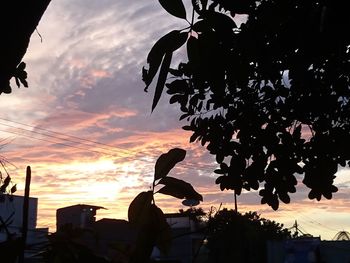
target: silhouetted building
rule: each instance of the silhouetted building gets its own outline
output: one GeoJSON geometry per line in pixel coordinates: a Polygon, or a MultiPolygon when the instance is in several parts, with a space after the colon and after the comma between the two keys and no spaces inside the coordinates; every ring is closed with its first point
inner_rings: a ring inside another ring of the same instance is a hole
{"type": "Polygon", "coordinates": [[[350,263],[350,241],[321,241],[319,237],[301,237],[282,241],[269,241],[267,246],[268,252],[268,263],[330,263],[350,263]]]}
{"type": "MultiPolygon", "coordinates": [[[[116,262],[129,262],[128,254],[130,256],[136,245],[136,241],[138,234],[138,230],[126,220],[116,219],[108,219],[106,218],[96,221],[95,217],[97,210],[104,207],[85,205],[80,204],[62,208],[57,210],[57,234],[64,234],[64,231],[74,229],[89,230],[80,232],[80,236],[74,238],[75,242],[85,246],[91,250],[97,256],[107,258],[116,262]]],[[[172,244],[169,253],[166,255],[161,254],[159,250],[155,247],[152,255],[152,259],[159,262],[191,263],[193,257],[197,252],[203,239],[204,235],[198,232],[198,224],[187,215],[178,213],[172,214],[165,214],[166,219],[172,230],[172,244]]]]}
{"type": "Polygon", "coordinates": [[[82,204],[78,204],[78,205],[69,206],[67,207],[61,208],[56,211],[56,228],[58,232],[62,226],[69,225],[74,228],[88,228],[92,226],[95,222],[96,220],[95,215],[96,217],[96,210],[100,209],[104,209],[103,207],[99,206],[86,205],[82,204]]]}
{"type": "Polygon", "coordinates": [[[167,222],[170,225],[172,233],[172,241],[170,251],[165,255],[160,253],[160,252],[156,247],[152,254],[152,258],[156,260],[172,260],[172,262],[187,263],[191,263],[194,256],[200,251],[197,251],[201,248],[201,244],[203,241],[204,235],[200,229],[198,222],[196,222],[188,215],[180,213],[169,213],[165,214],[167,222]]]}
{"type": "MultiPolygon", "coordinates": [[[[22,236],[23,205],[24,200],[23,196],[12,195],[12,196],[1,194],[0,207],[0,243],[10,239],[15,240],[22,236]]],[[[48,241],[47,237],[48,235],[48,228],[37,228],[37,222],[38,200],[37,198],[30,197],[29,200],[28,223],[28,228],[26,244],[25,257],[26,262],[36,262],[41,257],[40,255],[48,241]]]]}
{"type": "Polygon", "coordinates": [[[96,211],[104,207],[80,204],[58,209],[56,213],[57,223],[56,221],[58,235],[66,235],[65,231],[70,231],[76,229],[81,229],[79,236],[75,236],[74,241],[77,243],[86,247],[98,257],[107,258],[116,262],[127,262],[130,260],[127,256],[132,249],[136,241],[137,231],[126,220],[114,219],[106,219],[106,218],[96,221],[96,211]]]}

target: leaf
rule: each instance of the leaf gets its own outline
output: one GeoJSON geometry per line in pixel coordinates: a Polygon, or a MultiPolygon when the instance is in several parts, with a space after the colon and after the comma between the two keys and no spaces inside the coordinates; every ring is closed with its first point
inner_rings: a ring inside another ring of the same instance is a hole
{"type": "Polygon", "coordinates": [[[166,220],[165,216],[162,210],[156,206],[154,205],[152,206],[155,219],[155,221],[158,227],[157,232],[156,245],[163,254],[167,254],[168,253],[171,246],[172,236],[171,229],[169,225],[166,220]]]}
{"type": "Polygon", "coordinates": [[[193,0],[191,1],[193,6],[193,7],[195,11],[199,14],[201,13],[201,10],[200,5],[198,0],[193,0]]]}
{"type": "Polygon", "coordinates": [[[24,70],[26,67],[26,63],[22,61],[17,67],[17,70],[21,71],[25,71],[24,70]]]}
{"type": "Polygon", "coordinates": [[[167,76],[170,65],[172,58],[172,53],[166,53],[163,60],[159,75],[156,87],[152,105],[152,111],[151,109],[152,113],[160,99],[160,98],[163,91],[167,76]]]}
{"type": "Polygon", "coordinates": [[[177,70],[178,69],[169,68],[169,73],[173,75],[173,76],[180,77],[183,75],[181,71],[177,70]]]}
{"type": "Polygon", "coordinates": [[[22,83],[24,87],[28,88],[28,81],[27,83],[26,79],[23,78],[19,78],[20,82],[22,83]]]}
{"type": "Polygon", "coordinates": [[[182,115],[181,115],[179,119],[179,121],[183,120],[185,118],[190,116],[190,114],[186,113],[182,115]]]}
{"type": "Polygon", "coordinates": [[[161,209],[155,205],[151,204],[148,210],[149,213],[148,224],[144,224],[138,229],[138,233],[136,241],[135,248],[132,253],[130,263],[148,262],[154,246],[157,246],[163,253],[167,253],[170,247],[171,243],[171,230],[161,209]]]}
{"type": "Polygon", "coordinates": [[[172,104],[173,104],[179,101],[180,101],[183,96],[184,95],[174,95],[170,98],[169,103],[172,104]]]}
{"type": "Polygon", "coordinates": [[[151,227],[143,226],[143,227],[139,229],[136,240],[134,244],[134,248],[130,256],[129,263],[134,263],[149,262],[149,259],[151,255],[156,242],[157,234],[154,227],[152,225],[151,227]]]}
{"type": "Polygon", "coordinates": [[[150,65],[148,70],[143,67],[142,72],[142,80],[146,83],[145,92],[147,90],[157,72],[166,53],[170,53],[176,50],[182,46],[186,41],[189,34],[185,32],[181,32],[177,30],[173,30],[159,39],[154,45],[150,51],[147,57],[147,63],[150,65]]]}
{"type": "Polygon", "coordinates": [[[175,149],[172,149],[166,153],[161,155],[157,160],[155,166],[155,170],[154,179],[155,181],[162,178],[166,177],[167,175],[174,166],[179,162],[183,161],[186,155],[186,151],[182,149],[178,148],[173,148],[175,149]]]}
{"type": "Polygon", "coordinates": [[[296,140],[301,138],[301,125],[298,125],[294,130],[292,134],[293,139],[296,140]]]}
{"type": "Polygon", "coordinates": [[[201,14],[205,9],[206,11],[207,5],[208,0],[192,0],[192,4],[195,11],[200,15],[201,15],[201,14]]]}
{"type": "Polygon", "coordinates": [[[198,67],[200,62],[199,43],[198,39],[192,36],[190,36],[187,42],[187,53],[188,59],[193,66],[198,67]]]}
{"type": "Polygon", "coordinates": [[[290,198],[288,194],[286,193],[279,193],[279,198],[283,203],[288,204],[290,203],[290,198]]]}
{"type": "Polygon", "coordinates": [[[11,194],[15,193],[17,190],[17,185],[16,184],[13,186],[12,187],[10,190],[11,194]]]}
{"type": "Polygon", "coordinates": [[[137,226],[141,226],[147,224],[151,221],[152,216],[151,209],[151,204],[153,197],[153,193],[152,191],[148,191],[146,192],[142,192],[136,196],[129,206],[128,213],[128,218],[130,223],[135,225],[137,226]]]}
{"type": "Polygon", "coordinates": [[[191,207],[196,206],[200,204],[200,201],[198,200],[190,199],[186,199],[182,201],[182,204],[185,206],[189,206],[191,207]]]}
{"type": "Polygon", "coordinates": [[[18,78],[16,76],[15,78],[15,82],[18,88],[20,87],[20,83],[18,78]]]}
{"type": "Polygon", "coordinates": [[[165,10],[172,15],[177,17],[179,18],[186,19],[186,10],[182,0],[159,0],[160,3],[165,10]]]}
{"type": "Polygon", "coordinates": [[[6,191],[6,189],[10,183],[11,179],[10,176],[8,176],[4,179],[3,184],[0,188],[0,192],[5,193],[6,191]]]}
{"type": "Polygon", "coordinates": [[[160,193],[173,196],[179,199],[192,199],[196,200],[203,201],[203,197],[199,193],[195,191],[192,185],[182,180],[176,178],[170,177],[164,177],[166,178],[162,178],[159,182],[160,184],[164,184],[165,186],[158,191],[160,193]]]}

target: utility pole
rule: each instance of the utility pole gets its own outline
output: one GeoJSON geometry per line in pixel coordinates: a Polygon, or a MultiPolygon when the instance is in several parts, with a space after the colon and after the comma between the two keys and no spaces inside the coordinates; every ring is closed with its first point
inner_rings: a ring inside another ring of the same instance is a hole
{"type": "Polygon", "coordinates": [[[31,176],[31,170],[30,166],[27,166],[26,172],[25,191],[23,204],[23,208],[22,227],[22,237],[21,248],[18,263],[23,263],[24,261],[24,256],[26,243],[28,228],[28,223],[29,203],[30,188],[31,176]]]}
{"type": "Polygon", "coordinates": [[[297,220],[295,220],[295,222],[293,226],[295,229],[294,236],[297,237],[298,237],[299,232],[297,220]]]}
{"type": "Polygon", "coordinates": [[[294,238],[297,238],[299,235],[300,232],[302,235],[303,236],[310,235],[308,234],[303,232],[299,227],[297,220],[295,220],[295,222],[293,226],[292,225],[291,229],[296,229],[293,231],[295,231],[293,235],[294,238]]]}
{"type": "Polygon", "coordinates": [[[235,212],[238,213],[237,202],[237,195],[235,189],[234,191],[234,196],[235,208],[235,212]]]}

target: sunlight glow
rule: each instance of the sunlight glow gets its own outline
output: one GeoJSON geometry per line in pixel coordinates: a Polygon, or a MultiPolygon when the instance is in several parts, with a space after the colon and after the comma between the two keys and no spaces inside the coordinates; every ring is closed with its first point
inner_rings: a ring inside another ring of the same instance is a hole
{"type": "Polygon", "coordinates": [[[87,173],[93,173],[104,172],[114,170],[116,170],[117,166],[113,161],[114,160],[103,159],[105,160],[99,160],[94,162],[88,161],[90,162],[75,162],[68,164],[62,164],[63,168],[68,170],[72,170],[76,172],[87,173]]]}
{"type": "Polygon", "coordinates": [[[119,184],[116,182],[96,182],[92,184],[83,185],[78,189],[77,189],[81,195],[81,198],[85,198],[87,201],[98,200],[112,201],[116,199],[117,195],[121,188],[119,184]]]}

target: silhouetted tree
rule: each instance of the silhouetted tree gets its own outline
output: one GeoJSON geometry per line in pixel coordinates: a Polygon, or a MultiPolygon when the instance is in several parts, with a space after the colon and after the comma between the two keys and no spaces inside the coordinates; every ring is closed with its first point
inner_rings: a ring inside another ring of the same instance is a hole
{"type": "Polygon", "coordinates": [[[0,5],[0,26],[2,37],[0,48],[0,93],[11,93],[12,89],[10,85],[10,79],[14,76],[17,87],[23,86],[28,87],[27,76],[25,69],[26,64],[21,61],[26,52],[30,38],[37,26],[42,16],[51,0],[31,0],[27,1],[13,0],[8,1],[2,1],[0,5]]]}
{"type": "Polygon", "coordinates": [[[290,233],[287,229],[283,228],[283,225],[260,217],[256,212],[249,212],[243,215],[232,210],[223,209],[210,219],[208,225],[209,230],[207,247],[209,248],[209,254],[210,262],[218,263],[223,262],[260,263],[267,262],[267,248],[267,241],[272,240],[282,240],[290,237],[290,233]]]}
{"type": "Polygon", "coordinates": [[[179,209],[179,211],[180,213],[188,216],[195,222],[200,222],[205,221],[205,218],[207,214],[202,208],[191,207],[185,210],[181,209],[179,209]]]}
{"type": "MultiPolygon", "coordinates": [[[[330,200],[338,189],[332,184],[339,166],[349,165],[350,155],[350,36],[347,32],[350,25],[350,20],[345,3],[340,1],[318,0],[303,1],[299,0],[192,0],[193,11],[188,28],[171,31],[156,42],[147,57],[148,68],[143,68],[143,78],[147,90],[160,67],[153,101],[152,112],[156,106],[165,85],[167,93],[171,95],[170,104],[177,103],[182,113],[180,120],[185,119],[189,123],[182,128],[192,132],[190,142],[200,142],[214,156],[221,167],[215,171],[219,176],[216,181],[222,190],[230,189],[239,195],[243,189],[258,190],[260,186],[261,203],[266,203],[276,210],[280,201],[290,203],[290,194],[296,191],[297,180],[294,174],[304,174],[303,182],[310,190],[308,198],[320,200],[322,196],[330,200]],[[186,43],[188,60],[180,63],[176,69],[170,67],[173,52],[186,43]],[[166,84],[168,72],[171,76],[166,84]],[[239,25],[243,18],[247,19],[239,25]]],[[[160,0],[161,5],[171,14],[187,21],[186,10],[181,0],[168,1],[160,0]]]]}

